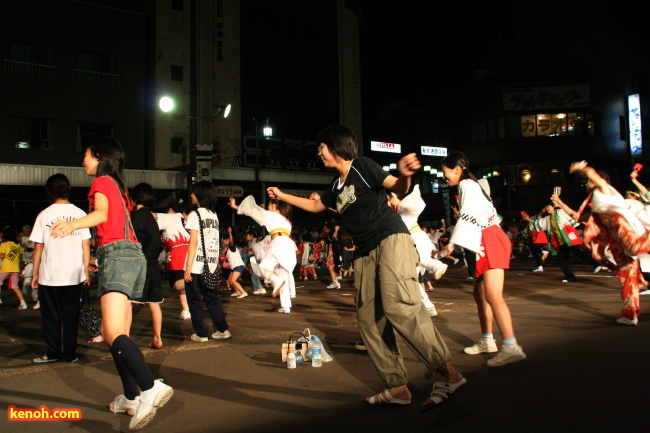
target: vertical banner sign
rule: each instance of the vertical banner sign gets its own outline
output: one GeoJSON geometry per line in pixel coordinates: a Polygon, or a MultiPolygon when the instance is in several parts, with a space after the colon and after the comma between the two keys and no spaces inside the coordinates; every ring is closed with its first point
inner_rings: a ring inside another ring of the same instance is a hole
{"type": "Polygon", "coordinates": [[[205,180],[212,181],[212,170],[213,148],[212,144],[198,144],[197,147],[197,158],[196,156],[197,169],[196,180],[199,181],[205,180]]]}
{"type": "Polygon", "coordinates": [[[629,129],[629,143],[632,157],[640,157],[643,155],[642,142],[642,129],[641,118],[640,95],[638,94],[628,96],[628,107],[629,129]]]}

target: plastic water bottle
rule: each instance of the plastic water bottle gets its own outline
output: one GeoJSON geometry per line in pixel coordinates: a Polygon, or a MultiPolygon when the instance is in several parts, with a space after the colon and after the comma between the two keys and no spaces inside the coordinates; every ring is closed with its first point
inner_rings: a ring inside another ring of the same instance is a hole
{"type": "Polygon", "coordinates": [[[295,351],[292,349],[290,349],[287,354],[287,368],[290,369],[295,369],[296,367],[296,360],[295,351]]]}
{"type": "Polygon", "coordinates": [[[316,335],[313,337],[312,346],[313,351],[312,356],[312,366],[315,367],[321,367],[322,365],[322,344],[316,335]]]}

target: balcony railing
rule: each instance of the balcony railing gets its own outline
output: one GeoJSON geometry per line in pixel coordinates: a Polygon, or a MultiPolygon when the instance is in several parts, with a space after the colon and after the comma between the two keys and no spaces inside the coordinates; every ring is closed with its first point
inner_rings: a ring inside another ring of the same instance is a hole
{"type": "Polygon", "coordinates": [[[29,63],[5,59],[4,64],[4,71],[6,74],[38,77],[43,78],[56,78],[57,70],[56,66],[29,63]]]}
{"type": "Polygon", "coordinates": [[[89,71],[85,70],[73,69],[74,77],[75,81],[87,83],[92,84],[108,86],[118,86],[120,76],[116,74],[112,74],[89,71]]]}

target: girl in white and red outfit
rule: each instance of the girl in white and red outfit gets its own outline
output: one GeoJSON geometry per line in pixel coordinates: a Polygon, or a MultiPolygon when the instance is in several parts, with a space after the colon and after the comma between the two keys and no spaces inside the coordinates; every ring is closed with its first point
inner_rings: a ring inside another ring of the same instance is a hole
{"type": "Polygon", "coordinates": [[[162,407],[172,396],[174,390],[160,380],[155,380],[145,361],[141,351],[134,341],[129,338],[129,330],[131,323],[131,300],[141,297],[145,280],[147,264],[141,246],[135,238],[129,215],[131,204],[123,178],[124,153],[119,142],[110,138],[95,140],[85,152],[83,164],[87,175],[95,176],[88,196],[94,210],[84,217],[70,221],[58,220],[51,225],[50,230],[53,237],[64,237],[81,228],[97,227],[97,264],[99,280],[98,292],[100,297],[102,317],[102,334],[109,347],[124,388],[124,394],[119,396],[109,405],[112,412],[128,412],[132,417],[129,428],[133,430],[140,429],[154,417],[158,408],[162,407]]]}
{"type": "Polygon", "coordinates": [[[171,202],[167,213],[156,213],[156,219],[159,227],[162,232],[163,243],[163,247],[167,257],[167,270],[169,285],[179,293],[179,298],[182,308],[179,319],[184,320],[191,320],[191,316],[188,305],[185,289],[184,272],[184,268],[189,244],[190,236],[185,228],[184,224],[186,216],[187,201],[182,198],[171,202]]]}
{"type": "Polygon", "coordinates": [[[247,196],[238,207],[234,198],[230,198],[230,206],[241,215],[250,216],[258,225],[266,227],[272,238],[270,248],[258,264],[261,272],[260,278],[264,278],[266,282],[273,285],[273,296],[280,296],[281,307],[277,312],[284,313],[290,313],[291,303],[291,298],[295,296],[295,283],[293,275],[293,271],[297,263],[296,246],[290,235],[292,226],[290,220],[291,206],[284,202],[270,203],[268,211],[256,204],[253,196],[247,196]]]}
{"type": "MultiPolygon", "coordinates": [[[[588,166],[586,161],[573,163],[570,169],[570,173],[579,172],[587,176],[586,188],[592,192],[592,216],[584,231],[584,243],[591,249],[593,258],[614,270],[622,289],[621,296],[624,302],[621,318],[617,319],[618,324],[637,326],[640,309],[639,296],[639,289],[648,285],[640,271],[637,255],[650,252],[650,218],[639,200],[627,200],[613,187],[609,184],[607,175],[588,166]],[[604,251],[607,244],[616,264],[614,264],[605,258],[604,251]]],[[[559,197],[553,195],[554,201],[560,203],[559,197]]]]}
{"type": "Polygon", "coordinates": [[[487,362],[488,366],[499,366],[525,359],[526,355],[516,341],[509,309],[503,297],[505,269],[509,269],[509,261],[511,254],[511,243],[499,225],[500,221],[491,199],[470,171],[468,158],[461,152],[453,152],[443,159],[442,166],[445,178],[450,186],[458,186],[459,194],[459,217],[449,243],[445,246],[444,253],[451,254],[456,244],[477,253],[474,295],[477,304],[482,336],[475,345],[464,348],[465,353],[474,354],[498,351],[492,333],[493,319],[495,319],[502,335],[503,344],[498,354],[487,362]]]}
{"type": "MultiPolygon", "coordinates": [[[[436,280],[440,279],[449,266],[440,261],[431,257],[433,246],[427,234],[420,227],[418,223],[418,218],[426,206],[419,189],[419,185],[415,184],[412,192],[401,201],[393,192],[389,199],[389,204],[400,216],[409,230],[414,241],[419,255],[419,262],[417,268],[418,273],[421,277],[427,270],[433,273],[436,280]]],[[[431,301],[422,286],[420,284],[420,291],[422,300],[430,316],[435,316],[437,313],[435,306],[431,301]]]]}

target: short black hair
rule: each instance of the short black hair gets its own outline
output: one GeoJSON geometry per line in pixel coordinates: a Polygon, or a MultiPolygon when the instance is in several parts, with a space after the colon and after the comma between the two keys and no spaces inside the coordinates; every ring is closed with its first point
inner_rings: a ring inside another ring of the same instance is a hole
{"type": "Polygon", "coordinates": [[[16,229],[10,226],[6,226],[2,231],[2,234],[5,241],[12,242],[17,242],[18,238],[18,233],[16,229]]]}
{"type": "Polygon", "coordinates": [[[60,173],[56,173],[48,178],[45,185],[46,189],[46,194],[48,199],[51,203],[55,202],[59,198],[67,199],[70,193],[70,189],[71,189],[69,180],[64,174],[60,173]]]}
{"type": "Polygon", "coordinates": [[[353,160],[358,154],[358,142],[353,132],[347,127],[339,125],[330,125],[320,131],[316,139],[317,143],[322,143],[326,144],[330,153],[345,160],[353,160]]]}
{"type": "Polygon", "coordinates": [[[155,204],[156,197],[154,188],[150,184],[146,183],[139,183],[134,187],[130,189],[131,200],[136,203],[148,208],[152,208],[155,204]]]}

